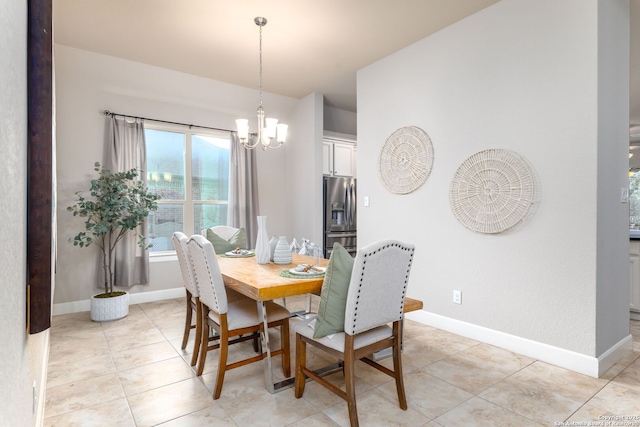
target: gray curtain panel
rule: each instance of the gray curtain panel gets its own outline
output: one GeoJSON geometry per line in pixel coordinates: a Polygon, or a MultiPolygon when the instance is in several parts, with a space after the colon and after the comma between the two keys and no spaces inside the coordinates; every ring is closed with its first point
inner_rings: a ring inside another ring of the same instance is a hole
{"type": "Polygon", "coordinates": [[[250,248],[254,248],[257,236],[257,228],[256,217],[259,211],[256,157],[255,151],[246,149],[240,143],[236,132],[231,132],[230,169],[230,187],[227,225],[238,228],[244,228],[246,232],[247,242],[250,248]]]}
{"type": "MultiPolygon", "coordinates": [[[[143,120],[137,118],[134,122],[127,121],[133,119],[118,118],[113,115],[110,119],[110,127],[106,166],[113,172],[124,172],[136,167],[143,172],[138,177],[146,183],[146,150],[143,120]]],[[[129,232],[117,245],[115,251],[115,286],[131,286],[139,284],[149,284],[149,256],[148,251],[140,247],[137,243],[137,235],[129,232]]],[[[143,235],[147,235],[147,221],[137,228],[136,232],[143,235]]]]}

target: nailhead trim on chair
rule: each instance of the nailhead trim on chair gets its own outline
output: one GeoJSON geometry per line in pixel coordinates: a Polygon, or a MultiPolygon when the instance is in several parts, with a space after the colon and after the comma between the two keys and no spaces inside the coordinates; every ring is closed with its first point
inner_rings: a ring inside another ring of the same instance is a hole
{"type": "Polygon", "coordinates": [[[361,271],[357,294],[354,311],[354,320],[353,327],[355,330],[356,326],[358,305],[362,286],[364,272],[366,263],[366,259],[369,254],[365,254],[364,256],[365,258],[363,262],[362,271],[361,271]]]}
{"type": "Polygon", "coordinates": [[[401,320],[404,314],[404,304],[409,275],[415,250],[410,248],[407,248],[396,243],[391,243],[393,244],[388,244],[370,253],[364,255],[363,265],[360,278],[355,305],[354,312],[354,319],[353,328],[356,329],[357,313],[363,278],[364,271],[368,256],[376,254],[377,252],[392,246],[398,247],[402,250],[411,252],[409,263],[407,267],[407,271],[403,288],[402,299],[400,305],[400,309],[399,316],[398,320],[401,320]]]}
{"type": "MultiPolygon", "coordinates": [[[[199,297],[199,292],[196,286],[195,279],[193,275],[192,271],[187,271],[187,278],[189,282],[189,286],[185,283],[185,288],[195,297],[199,297]],[[188,289],[192,287],[195,287],[195,289],[188,289]]],[[[176,254],[185,264],[187,263],[191,264],[190,259],[187,252],[183,250],[177,251],[176,249],[176,254]]],[[[172,242],[174,246],[181,244],[179,240],[174,233],[172,236],[172,242]]],[[[188,242],[188,238],[185,234],[185,236],[188,242]]]]}
{"type": "MultiPolygon", "coordinates": [[[[210,269],[209,264],[210,263],[206,262],[206,256],[205,259],[205,264],[207,268],[207,272],[210,280],[212,284],[213,282],[213,276],[210,269]]],[[[216,313],[219,313],[220,311],[217,297],[216,292],[213,292],[214,299],[216,307],[215,308],[216,313]]],[[[203,247],[200,243],[195,240],[194,239],[194,243],[198,245],[202,250],[204,248],[203,247]]],[[[197,282],[197,276],[196,278],[196,284],[197,282]]],[[[192,267],[194,267],[193,264],[192,262],[192,267]]]]}
{"type": "Polygon", "coordinates": [[[404,304],[408,282],[409,275],[415,250],[413,249],[405,248],[401,248],[404,250],[410,250],[411,252],[409,263],[407,267],[407,273],[405,277],[405,281],[403,289],[402,298],[401,310],[400,314],[401,318],[404,314],[404,304]]]}

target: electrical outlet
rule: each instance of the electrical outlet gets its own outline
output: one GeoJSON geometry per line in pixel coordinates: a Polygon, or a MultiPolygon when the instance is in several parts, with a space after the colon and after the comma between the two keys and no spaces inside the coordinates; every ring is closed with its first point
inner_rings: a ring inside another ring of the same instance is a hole
{"type": "Polygon", "coordinates": [[[35,380],[33,381],[32,396],[32,413],[34,414],[36,413],[37,401],[37,384],[35,380]]]}
{"type": "Polygon", "coordinates": [[[461,304],[461,291],[455,290],[453,292],[453,303],[460,304],[461,304]]]}

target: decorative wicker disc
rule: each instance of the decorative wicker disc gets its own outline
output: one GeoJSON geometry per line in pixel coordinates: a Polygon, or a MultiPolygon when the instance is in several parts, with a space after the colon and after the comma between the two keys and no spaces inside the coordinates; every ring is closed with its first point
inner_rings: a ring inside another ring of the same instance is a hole
{"type": "Polygon", "coordinates": [[[411,126],[400,128],[391,134],[387,139],[381,150],[379,161],[379,173],[384,186],[391,192],[397,194],[407,194],[419,188],[427,179],[431,171],[434,159],[432,143],[428,135],[420,128],[411,126]]]}
{"type": "Polygon", "coordinates": [[[452,181],[450,189],[450,202],[453,212],[459,221],[467,228],[477,232],[491,234],[499,233],[510,229],[525,217],[534,199],[534,183],[531,172],[525,162],[516,153],[501,149],[489,149],[477,153],[466,159],[457,170],[452,181]]]}

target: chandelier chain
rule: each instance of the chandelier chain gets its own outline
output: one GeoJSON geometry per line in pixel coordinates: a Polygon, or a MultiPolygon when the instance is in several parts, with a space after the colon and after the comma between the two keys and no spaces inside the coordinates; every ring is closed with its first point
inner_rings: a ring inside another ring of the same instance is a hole
{"type": "Polygon", "coordinates": [[[259,25],[259,97],[260,107],[262,107],[262,74],[262,25],[259,25]]]}
{"type": "Polygon", "coordinates": [[[263,107],[263,78],[262,74],[263,68],[263,60],[262,56],[263,50],[262,45],[263,41],[262,34],[262,27],[267,24],[267,19],[263,17],[256,17],[253,22],[259,26],[259,106],[257,111],[258,125],[257,133],[249,133],[248,119],[237,119],[236,123],[238,130],[238,137],[242,145],[248,149],[253,149],[260,144],[265,151],[268,148],[277,149],[285,142],[288,126],[283,123],[278,123],[278,120],[274,118],[267,118],[265,127],[265,115],[263,107]],[[271,144],[274,139],[277,145],[271,144]]]}

